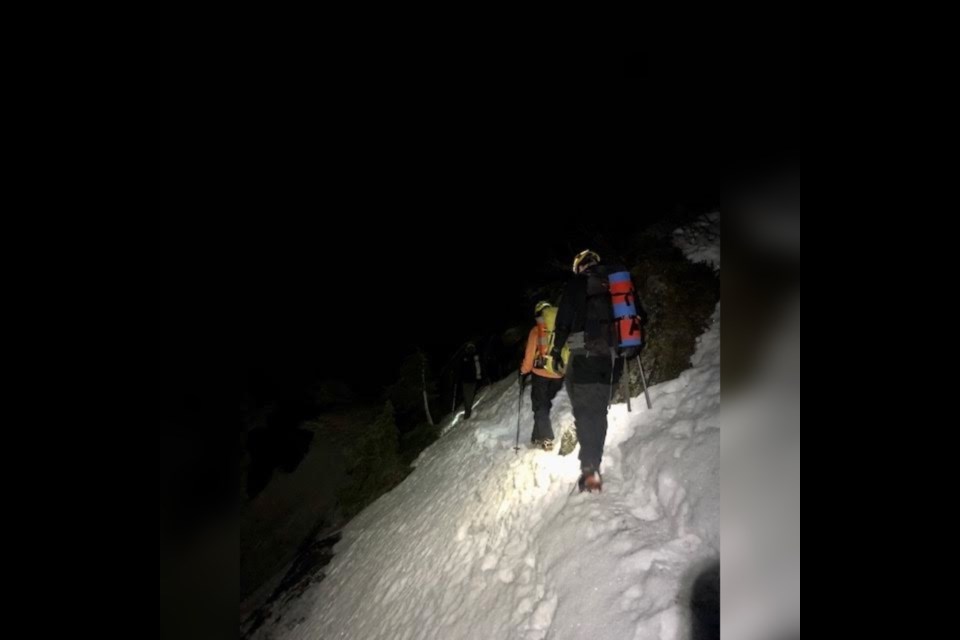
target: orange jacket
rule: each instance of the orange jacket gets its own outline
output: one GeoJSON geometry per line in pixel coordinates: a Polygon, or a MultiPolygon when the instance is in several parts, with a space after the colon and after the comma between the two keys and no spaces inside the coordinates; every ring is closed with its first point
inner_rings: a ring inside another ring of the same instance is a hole
{"type": "Polygon", "coordinates": [[[535,374],[547,378],[558,379],[564,377],[554,372],[540,368],[533,368],[534,360],[536,356],[539,338],[537,326],[534,326],[529,333],[524,359],[521,368],[521,373],[525,375],[531,371],[535,374]]]}

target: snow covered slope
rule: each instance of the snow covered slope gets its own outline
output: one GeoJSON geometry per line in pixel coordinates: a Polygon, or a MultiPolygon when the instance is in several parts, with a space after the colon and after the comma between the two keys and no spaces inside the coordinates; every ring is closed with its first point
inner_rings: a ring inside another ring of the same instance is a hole
{"type": "MultiPolygon", "coordinates": [[[[604,490],[599,494],[571,493],[580,471],[576,451],[567,457],[534,449],[512,450],[517,427],[518,385],[513,376],[484,390],[470,421],[452,418],[443,437],[421,455],[411,476],[369,507],[346,527],[324,578],[253,635],[257,638],[522,639],[686,638],[690,634],[689,589],[699,572],[719,557],[719,504],[720,308],[718,304],[709,328],[700,338],[689,369],[678,378],[650,388],[654,409],[647,409],[641,393],[629,414],[624,404],[611,406],[603,466],[604,490]]],[[[682,247],[689,256],[719,265],[719,215],[704,223],[713,227],[682,235],[682,247]]],[[[553,409],[554,430],[573,423],[567,392],[561,390],[553,409]]],[[[529,390],[523,399],[520,443],[529,442],[532,419],[529,390]]]]}

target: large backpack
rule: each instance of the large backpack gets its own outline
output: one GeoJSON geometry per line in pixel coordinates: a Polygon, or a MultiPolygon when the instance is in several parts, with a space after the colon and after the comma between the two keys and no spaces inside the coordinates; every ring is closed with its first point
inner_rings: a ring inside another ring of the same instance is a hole
{"type": "Polygon", "coordinates": [[[639,348],[642,344],[642,334],[636,292],[629,272],[621,267],[596,267],[587,271],[587,299],[584,335],[585,347],[591,353],[597,355],[623,355],[627,349],[639,348]]]}
{"type": "Polygon", "coordinates": [[[608,275],[609,290],[611,295],[612,313],[615,325],[614,333],[617,340],[618,353],[622,355],[626,350],[640,347],[643,343],[641,321],[637,296],[630,273],[623,268],[619,268],[608,275]]]}
{"type": "MultiPolygon", "coordinates": [[[[550,354],[554,346],[555,334],[555,322],[558,309],[553,306],[546,306],[537,317],[537,332],[538,338],[536,356],[534,363],[535,368],[555,371],[553,364],[553,359],[550,354]]],[[[564,345],[561,351],[561,358],[565,364],[569,362],[570,350],[568,345],[564,345]]]]}

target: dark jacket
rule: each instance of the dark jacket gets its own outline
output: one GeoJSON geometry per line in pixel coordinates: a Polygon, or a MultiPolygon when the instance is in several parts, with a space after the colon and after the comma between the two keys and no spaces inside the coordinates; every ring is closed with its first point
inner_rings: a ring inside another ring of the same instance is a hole
{"type": "Polygon", "coordinates": [[[572,334],[582,334],[575,344],[567,345],[572,349],[579,351],[585,350],[595,356],[609,356],[611,348],[617,346],[607,277],[608,271],[604,265],[594,265],[574,277],[566,286],[559,305],[556,322],[556,333],[555,346],[561,348],[566,344],[572,334]]]}
{"type": "Polygon", "coordinates": [[[609,384],[618,380],[621,366],[615,364],[613,349],[617,342],[615,334],[609,292],[606,278],[608,271],[604,265],[594,265],[571,279],[566,286],[560,300],[556,322],[554,351],[558,352],[574,335],[578,338],[569,345],[572,350],[571,362],[567,364],[567,379],[574,384],[589,383],[609,384]]]}
{"type": "Polygon", "coordinates": [[[464,353],[461,359],[459,370],[459,380],[463,383],[478,383],[482,376],[482,370],[480,366],[480,358],[478,354],[464,353]]]}

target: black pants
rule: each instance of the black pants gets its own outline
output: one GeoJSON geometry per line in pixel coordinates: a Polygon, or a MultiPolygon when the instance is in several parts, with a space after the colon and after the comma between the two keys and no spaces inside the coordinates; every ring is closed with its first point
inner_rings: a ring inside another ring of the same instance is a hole
{"type": "Polygon", "coordinates": [[[462,385],[462,390],[464,402],[464,418],[470,418],[472,411],[472,406],[474,402],[475,394],[477,386],[475,382],[464,382],[462,385]]]}
{"type": "Polygon", "coordinates": [[[534,415],[534,426],[531,441],[554,440],[554,434],[551,426],[550,415],[552,401],[563,385],[563,379],[554,379],[541,376],[534,373],[532,379],[531,397],[534,415]]]}
{"type": "Polygon", "coordinates": [[[574,356],[566,373],[566,385],[573,411],[580,448],[579,456],[582,470],[599,470],[602,458],[607,428],[607,413],[611,387],[611,383],[615,384],[619,379],[621,371],[620,366],[614,367],[609,358],[597,357],[574,356]]]}

